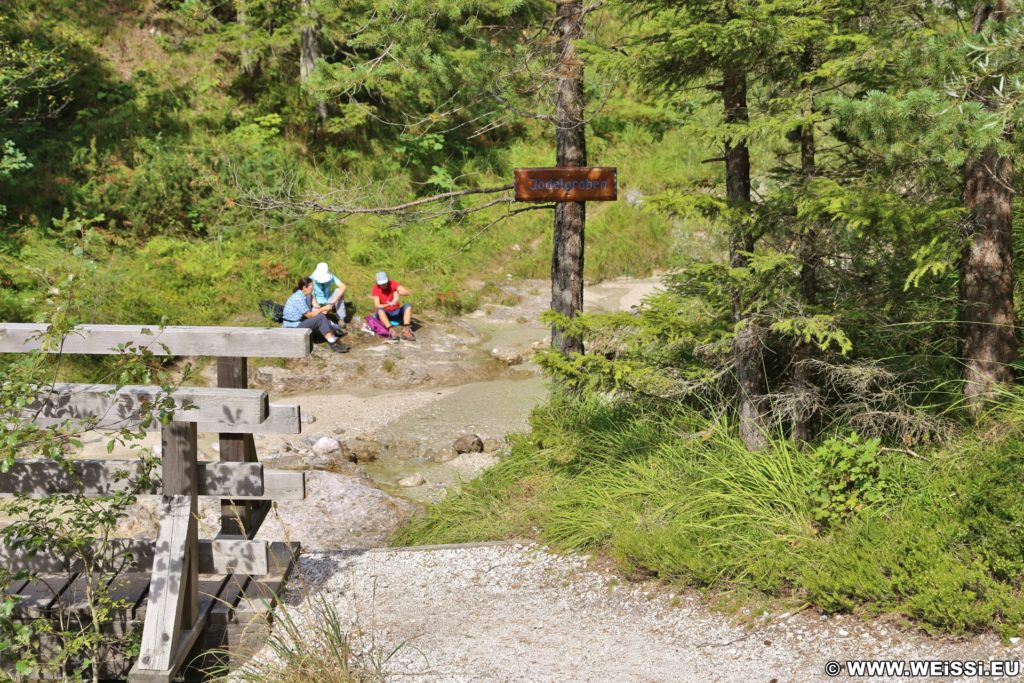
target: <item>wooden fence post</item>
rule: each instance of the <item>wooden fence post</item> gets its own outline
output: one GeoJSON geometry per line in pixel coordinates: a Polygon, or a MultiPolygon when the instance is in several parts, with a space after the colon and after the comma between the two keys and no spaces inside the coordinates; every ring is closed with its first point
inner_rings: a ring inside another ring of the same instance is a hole
{"type": "Polygon", "coordinates": [[[189,519],[186,543],[184,599],[182,611],[182,624],[186,629],[192,627],[198,617],[198,496],[197,431],[195,423],[172,422],[164,426],[162,433],[162,486],[164,496],[189,496],[189,519]]]}
{"type": "MultiPolygon", "coordinates": [[[[228,499],[222,499],[221,514],[221,529],[220,536],[252,537],[255,533],[254,524],[253,505],[249,503],[236,503],[228,499]]],[[[240,462],[257,462],[253,434],[239,434],[219,433],[220,458],[223,461],[240,462]]],[[[247,357],[217,357],[217,371],[218,387],[248,389],[247,374],[247,357]]]]}

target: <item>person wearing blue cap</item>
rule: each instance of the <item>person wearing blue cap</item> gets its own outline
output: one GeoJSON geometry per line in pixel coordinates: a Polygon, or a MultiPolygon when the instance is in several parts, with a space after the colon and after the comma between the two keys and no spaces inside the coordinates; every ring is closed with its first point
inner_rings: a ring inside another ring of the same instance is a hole
{"type": "Polygon", "coordinates": [[[391,342],[397,342],[399,338],[410,341],[416,341],[411,326],[412,308],[411,304],[401,302],[400,297],[412,295],[410,291],[395,281],[390,279],[384,271],[376,273],[375,284],[372,290],[373,305],[378,318],[384,326],[388,329],[391,342]],[[401,324],[401,334],[397,328],[401,324]]]}

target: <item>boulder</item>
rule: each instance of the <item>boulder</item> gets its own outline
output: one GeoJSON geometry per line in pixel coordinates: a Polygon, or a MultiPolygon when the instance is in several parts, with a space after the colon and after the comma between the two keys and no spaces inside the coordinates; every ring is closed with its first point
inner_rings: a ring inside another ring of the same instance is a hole
{"type": "Polygon", "coordinates": [[[279,501],[274,512],[267,517],[256,538],[260,540],[276,540],[299,541],[304,551],[320,552],[351,548],[379,547],[397,526],[406,520],[417,509],[413,504],[390,495],[374,486],[364,477],[332,472],[311,471],[306,475],[307,497],[302,501],[279,501]]]}
{"type": "Polygon", "coordinates": [[[483,440],[483,452],[493,452],[497,451],[501,449],[503,445],[503,441],[499,439],[491,437],[483,440]]]}
{"type": "Polygon", "coordinates": [[[458,454],[467,453],[478,453],[484,451],[484,445],[481,437],[475,434],[465,435],[460,437],[454,442],[453,447],[454,451],[458,454]]]}

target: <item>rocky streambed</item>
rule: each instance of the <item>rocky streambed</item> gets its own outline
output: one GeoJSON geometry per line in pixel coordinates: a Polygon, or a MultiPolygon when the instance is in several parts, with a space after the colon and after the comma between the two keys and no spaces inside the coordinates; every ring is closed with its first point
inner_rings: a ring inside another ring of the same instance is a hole
{"type": "MultiPolygon", "coordinates": [[[[351,323],[345,340],[352,350],[343,356],[317,347],[309,358],[278,364],[272,362],[250,367],[250,387],[266,389],[274,402],[300,405],[304,421],[302,435],[256,435],[257,457],[271,468],[307,471],[307,500],[279,502],[261,529],[258,539],[299,541],[310,552],[380,547],[390,532],[422,506],[441,499],[454,485],[473,478],[507,454],[507,434],[527,430],[529,412],[547,396],[547,385],[532,358],[536,351],[547,347],[550,331],[538,321],[549,302],[547,282],[502,282],[503,304],[487,304],[465,317],[420,320],[416,342],[386,343],[351,323]]],[[[616,280],[587,287],[587,310],[628,310],[656,287],[658,280],[616,280]]],[[[144,501],[137,513],[124,523],[121,533],[152,537],[156,530],[155,501],[144,501]]],[[[203,536],[215,535],[219,527],[219,502],[211,499],[200,504],[200,529],[203,536]]],[[[86,438],[84,457],[120,457],[117,449],[108,456],[106,436],[95,434],[86,438]]],[[[200,434],[200,458],[218,459],[217,434],[200,434]]],[[[143,444],[158,449],[158,435],[152,434],[143,444]]],[[[214,368],[206,367],[206,382],[215,384],[214,368]]]]}

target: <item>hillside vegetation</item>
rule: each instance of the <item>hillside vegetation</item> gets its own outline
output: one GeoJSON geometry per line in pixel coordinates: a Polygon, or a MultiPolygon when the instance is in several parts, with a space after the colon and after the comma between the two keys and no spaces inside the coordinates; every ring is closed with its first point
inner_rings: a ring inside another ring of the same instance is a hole
{"type": "MultiPolygon", "coordinates": [[[[511,182],[512,167],[552,165],[553,139],[546,125],[484,108],[469,87],[492,70],[471,71],[483,51],[440,18],[434,35],[363,35],[364,47],[337,44],[360,21],[370,21],[369,33],[390,30],[370,2],[340,9],[323,2],[323,49],[338,50],[322,68],[355,69],[385,41],[405,40],[406,72],[367,76],[350,98],[334,94],[326,123],[318,120],[314,86],[300,81],[301,3],[122,2],[19,3],[3,16],[3,44],[48,55],[60,71],[37,89],[17,94],[20,103],[0,121],[0,140],[8,145],[0,186],[5,208],[0,246],[0,317],[7,320],[46,320],[59,300],[72,300],[76,319],[91,322],[206,324],[258,320],[257,300],[286,298],[297,280],[323,259],[353,288],[351,298],[365,307],[374,271],[387,269],[412,288],[423,311],[468,311],[478,304],[480,287],[466,288],[466,281],[547,276],[550,267],[551,211],[530,212],[487,227],[500,213],[460,215],[461,204],[439,217],[356,217],[344,221],[327,213],[252,210],[246,198],[284,192],[342,191],[365,206],[387,205],[464,186],[493,186],[511,182]],[[470,127],[457,115],[436,115],[439,103],[476,109],[482,123],[470,127]],[[242,34],[238,11],[248,6],[251,33],[242,34]],[[475,134],[488,118],[500,118],[493,130],[475,134]],[[443,62],[432,74],[417,60],[443,62]],[[248,73],[242,56],[257,64],[248,73]]],[[[592,162],[619,166],[623,195],[633,192],[636,202],[593,207],[588,225],[588,279],[647,273],[666,264],[676,226],[642,209],[639,200],[693,174],[701,153],[687,136],[665,131],[666,111],[633,101],[626,86],[612,84],[611,99],[592,123],[592,162]]],[[[507,17],[511,10],[469,8],[481,21],[507,17]]],[[[515,21],[527,21],[534,10],[521,7],[515,21]]]]}
{"type": "MultiPolygon", "coordinates": [[[[607,553],[629,573],[705,587],[745,589],[825,610],[893,611],[934,630],[1023,632],[1024,559],[1019,334],[1021,232],[1018,210],[1024,16],[1017,1],[636,0],[571,6],[586,28],[575,46],[585,64],[588,164],[618,166],[620,202],[588,205],[586,279],[669,270],[663,289],[634,314],[547,316],[587,353],[547,352],[539,360],[557,388],[508,459],[411,523],[395,540],[405,543],[477,540],[534,533],[555,546],[607,553]]],[[[495,194],[460,196],[418,212],[380,215],[379,208],[432,195],[508,183],[514,167],[554,164],[554,81],[561,72],[553,19],[554,3],[531,0],[378,0],[38,2],[14,0],[0,31],[1,316],[9,320],[45,320],[67,306],[74,322],[258,323],[255,301],[287,296],[295,279],[326,259],[364,303],[372,272],[385,268],[413,289],[427,315],[468,311],[501,290],[488,284],[509,277],[547,277],[551,258],[551,211],[488,203],[495,194]]]]}

